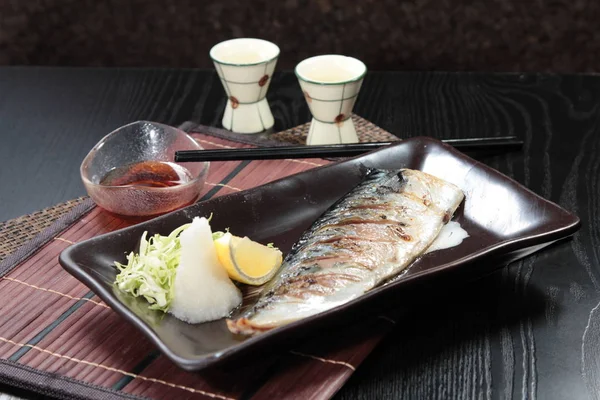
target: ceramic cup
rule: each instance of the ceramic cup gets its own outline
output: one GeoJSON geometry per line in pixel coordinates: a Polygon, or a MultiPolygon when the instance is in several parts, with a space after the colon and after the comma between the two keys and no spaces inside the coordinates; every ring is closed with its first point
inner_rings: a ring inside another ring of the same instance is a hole
{"type": "Polygon", "coordinates": [[[274,119],[267,101],[266,96],[273,72],[275,68],[280,51],[278,46],[268,41],[251,38],[239,38],[225,41],[217,44],[209,51],[228,98],[222,121],[225,128],[234,132],[247,134],[261,132],[274,126],[274,119]]]}
{"type": "Polygon", "coordinates": [[[302,61],[294,69],[313,117],[311,123],[307,140],[307,145],[351,143],[359,142],[351,116],[353,107],[359,92],[365,74],[367,69],[364,63],[355,58],[339,55],[322,55],[309,58],[302,61]]]}

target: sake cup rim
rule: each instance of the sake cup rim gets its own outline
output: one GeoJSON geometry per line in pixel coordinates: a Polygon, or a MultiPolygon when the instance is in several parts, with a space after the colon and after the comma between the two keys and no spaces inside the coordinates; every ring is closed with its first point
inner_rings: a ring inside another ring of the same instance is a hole
{"type": "Polygon", "coordinates": [[[365,64],[360,60],[354,57],[336,54],[326,54],[322,55],[319,55],[307,58],[299,62],[296,66],[294,70],[295,74],[299,80],[309,83],[317,85],[328,86],[333,86],[346,84],[355,82],[359,81],[364,78],[367,72],[367,68],[365,64]],[[313,80],[305,77],[299,72],[299,68],[305,63],[316,60],[322,58],[343,58],[347,60],[351,60],[353,62],[357,62],[362,69],[361,73],[355,77],[343,81],[329,82],[325,82],[313,80]]]}
{"type": "Polygon", "coordinates": [[[225,40],[213,45],[209,52],[209,55],[213,62],[222,65],[241,67],[254,66],[262,64],[268,63],[278,58],[280,54],[280,48],[274,43],[264,39],[247,37],[242,38],[237,38],[225,40]],[[223,61],[214,55],[214,53],[218,47],[223,46],[229,43],[239,42],[242,41],[250,41],[260,43],[264,45],[273,46],[275,51],[275,55],[267,59],[251,63],[235,63],[223,61]]]}

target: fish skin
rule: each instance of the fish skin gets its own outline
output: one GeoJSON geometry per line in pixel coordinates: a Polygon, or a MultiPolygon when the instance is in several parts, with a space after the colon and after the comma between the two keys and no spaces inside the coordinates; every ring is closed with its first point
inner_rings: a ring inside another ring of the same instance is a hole
{"type": "Polygon", "coordinates": [[[324,213],[302,236],[285,259],[278,275],[265,285],[255,305],[236,318],[227,320],[228,329],[234,334],[253,335],[325,311],[352,300],[401,272],[425,252],[437,236],[443,225],[448,222],[464,198],[463,192],[453,184],[417,170],[403,169],[399,170],[372,170],[365,180],[324,213]]]}

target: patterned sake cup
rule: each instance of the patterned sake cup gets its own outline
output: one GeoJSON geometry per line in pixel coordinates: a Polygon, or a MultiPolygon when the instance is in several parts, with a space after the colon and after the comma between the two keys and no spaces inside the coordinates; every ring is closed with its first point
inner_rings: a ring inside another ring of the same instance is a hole
{"type": "Polygon", "coordinates": [[[225,41],[217,44],[209,51],[228,98],[222,121],[223,126],[230,131],[247,134],[257,133],[273,127],[274,121],[266,96],[273,72],[275,68],[280,51],[278,46],[272,43],[261,39],[247,38],[239,38],[225,41]]]}
{"type": "Polygon", "coordinates": [[[307,145],[354,143],[359,141],[351,116],[353,107],[361,87],[363,79],[367,71],[365,64],[359,60],[354,58],[340,55],[322,55],[309,58],[302,61],[294,69],[313,117],[311,123],[307,140],[307,145]]]}

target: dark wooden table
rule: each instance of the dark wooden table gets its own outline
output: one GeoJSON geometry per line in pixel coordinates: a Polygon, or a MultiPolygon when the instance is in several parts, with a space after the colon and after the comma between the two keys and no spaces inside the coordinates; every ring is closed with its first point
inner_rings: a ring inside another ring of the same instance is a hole
{"type": "MultiPolygon", "coordinates": [[[[484,159],[486,163],[514,178],[541,195],[580,215],[583,227],[576,236],[466,286],[446,288],[415,308],[359,369],[337,396],[341,399],[402,398],[410,399],[487,398],[559,399],[600,398],[600,184],[600,76],[506,75],[455,73],[368,73],[354,111],[400,137],[427,135],[440,138],[516,135],[526,140],[523,152],[484,159]]],[[[224,105],[224,92],[213,71],[161,70],[2,68],[0,72],[0,222],[85,194],[77,168],[88,150],[105,134],[117,127],[140,118],[176,125],[189,119],[208,125],[218,125],[224,105]]],[[[292,72],[274,75],[269,97],[278,131],[308,121],[309,113],[292,72]]]]}

